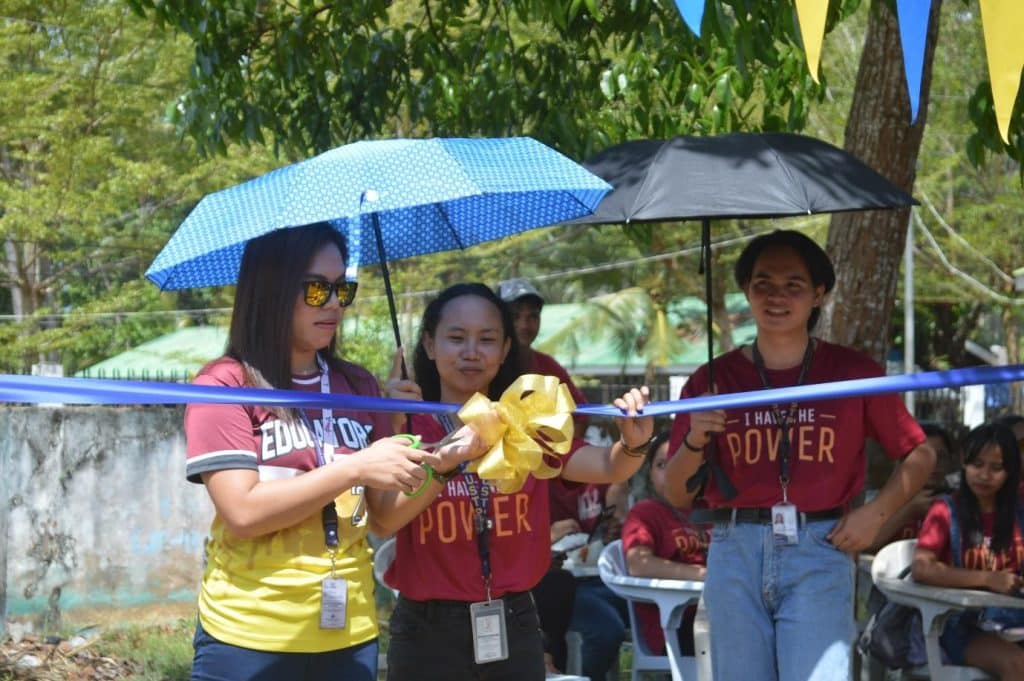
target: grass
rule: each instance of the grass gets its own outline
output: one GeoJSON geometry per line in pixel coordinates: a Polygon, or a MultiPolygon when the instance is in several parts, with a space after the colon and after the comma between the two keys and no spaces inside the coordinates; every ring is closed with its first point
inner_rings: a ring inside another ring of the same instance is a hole
{"type": "Polygon", "coordinates": [[[123,659],[129,659],[136,663],[141,670],[131,678],[141,681],[176,681],[189,679],[193,653],[192,640],[195,627],[195,618],[182,618],[171,624],[153,625],[130,625],[105,632],[95,646],[102,654],[123,659]]]}

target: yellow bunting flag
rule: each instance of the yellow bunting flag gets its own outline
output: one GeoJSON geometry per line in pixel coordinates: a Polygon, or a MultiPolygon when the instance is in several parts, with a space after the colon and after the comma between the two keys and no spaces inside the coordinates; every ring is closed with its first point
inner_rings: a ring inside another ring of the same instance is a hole
{"type": "Polygon", "coordinates": [[[828,5],[828,0],[795,0],[802,39],[810,74],[815,82],[819,82],[818,73],[828,5]]]}
{"type": "Polygon", "coordinates": [[[1015,101],[1017,96],[1022,70],[1024,66],[1024,10],[1021,0],[980,0],[981,16],[997,123],[1002,139],[1008,143],[1008,133],[1015,101]]]}
{"type": "Polygon", "coordinates": [[[501,493],[510,494],[520,490],[530,474],[542,479],[556,477],[562,466],[552,455],[565,455],[570,451],[573,433],[572,413],[576,405],[567,387],[554,377],[529,374],[519,377],[502,395],[497,403],[478,393],[469,399],[457,414],[463,422],[471,425],[490,448],[486,454],[470,463],[467,470],[477,473],[480,478],[493,483],[501,493]],[[545,460],[545,456],[555,461],[555,466],[545,460]]]}

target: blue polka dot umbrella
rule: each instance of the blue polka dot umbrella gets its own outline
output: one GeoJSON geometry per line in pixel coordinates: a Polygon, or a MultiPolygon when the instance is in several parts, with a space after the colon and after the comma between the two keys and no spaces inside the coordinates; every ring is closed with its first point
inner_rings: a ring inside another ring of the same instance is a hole
{"type": "Polygon", "coordinates": [[[568,158],[532,138],[400,139],[355,142],[204,197],[153,261],[145,275],[163,290],[234,284],[246,242],[275,230],[327,221],[347,236],[350,271],[366,264],[381,263],[397,339],[400,343],[386,262],[418,255],[457,249],[590,214],[612,186],[568,158]]]}

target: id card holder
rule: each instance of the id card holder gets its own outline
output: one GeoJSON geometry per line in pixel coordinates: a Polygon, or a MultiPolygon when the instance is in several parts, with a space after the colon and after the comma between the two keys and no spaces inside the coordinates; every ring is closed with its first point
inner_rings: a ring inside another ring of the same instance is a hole
{"type": "Polygon", "coordinates": [[[334,577],[326,577],[321,584],[320,629],[345,629],[347,612],[347,580],[334,577]]]}
{"type": "Polygon", "coordinates": [[[472,629],[475,663],[482,664],[504,660],[509,657],[504,604],[502,598],[489,601],[470,603],[470,612],[472,629]]]}
{"type": "Polygon", "coordinates": [[[777,545],[794,545],[798,543],[798,519],[796,506],[787,502],[782,502],[771,507],[773,536],[777,545]]]}

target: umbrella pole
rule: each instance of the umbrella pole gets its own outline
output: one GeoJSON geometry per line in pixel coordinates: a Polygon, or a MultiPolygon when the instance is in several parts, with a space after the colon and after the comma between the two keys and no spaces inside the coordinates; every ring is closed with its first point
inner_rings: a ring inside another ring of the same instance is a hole
{"type": "MultiPolygon", "coordinates": [[[[382,273],[396,345],[398,348],[402,348],[396,307],[387,261],[378,214],[374,212],[372,218],[380,265],[382,273]]],[[[408,379],[408,374],[403,352],[401,360],[401,374],[403,379],[408,379]]]]}
{"type": "MultiPolygon", "coordinates": [[[[713,294],[710,228],[710,220],[706,218],[702,220],[701,239],[701,256],[700,271],[704,273],[707,311],[706,316],[706,329],[708,349],[707,376],[710,392],[716,392],[714,380],[714,345],[712,308],[713,294]]],[[[725,500],[729,500],[737,496],[737,491],[722,469],[718,460],[716,439],[712,438],[706,448],[705,463],[687,483],[688,490],[695,489],[705,482],[708,475],[715,478],[719,491],[725,500]]]]}
{"type": "Polygon", "coordinates": [[[706,328],[708,363],[708,384],[714,393],[714,381],[713,362],[715,354],[714,349],[713,323],[712,312],[713,284],[711,271],[712,265],[710,235],[710,220],[706,218],[702,220],[701,239],[701,259],[700,270],[704,273],[705,293],[707,310],[706,315],[706,328]]]}

